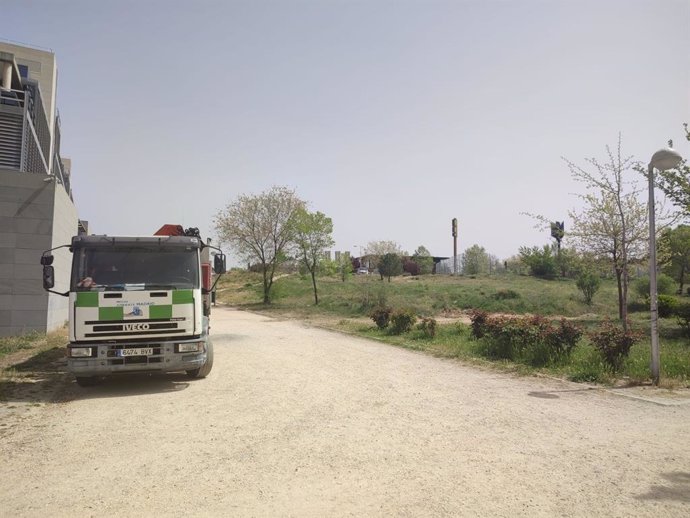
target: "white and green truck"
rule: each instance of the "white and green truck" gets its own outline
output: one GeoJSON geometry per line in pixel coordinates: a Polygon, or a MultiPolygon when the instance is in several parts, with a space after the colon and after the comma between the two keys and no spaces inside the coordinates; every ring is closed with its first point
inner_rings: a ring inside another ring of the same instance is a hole
{"type": "MultiPolygon", "coordinates": [[[[184,229],[177,225],[164,225],[155,235],[142,237],[115,237],[102,235],[74,236],[69,247],[73,257],[69,292],[58,294],[69,297],[69,343],[67,347],[67,364],[80,386],[92,386],[111,374],[185,371],[191,378],[202,378],[210,373],[213,362],[213,348],[209,333],[209,320],[215,286],[211,281],[210,249],[216,250],[212,269],[218,276],[225,272],[225,258],[220,249],[203,242],[197,229],[184,229]]],[[[45,251],[42,257],[44,289],[54,293],[54,272],[52,250],[45,251]]]]}

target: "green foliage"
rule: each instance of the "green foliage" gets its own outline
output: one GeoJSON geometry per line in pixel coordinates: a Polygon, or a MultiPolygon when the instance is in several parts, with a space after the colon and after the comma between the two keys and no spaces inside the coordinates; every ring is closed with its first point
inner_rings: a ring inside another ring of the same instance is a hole
{"type": "Polygon", "coordinates": [[[379,306],[373,310],[370,314],[370,318],[374,321],[377,327],[382,330],[388,327],[391,320],[392,308],[388,307],[379,306]]]}
{"type": "Polygon", "coordinates": [[[669,318],[673,316],[677,313],[677,309],[679,305],[678,300],[674,297],[670,295],[658,295],[657,300],[657,306],[658,316],[661,318],[669,318]]]}
{"type": "Polygon", "coordinates": [[[390,333],[397,335],[409,332],[416,322],[417,318],[414,312],[408,309],[401,309],[393,312],[390,318],[390,333]]]}
{"type": "Polygon", "coordinates": [[[485,249],[476,244],[464,251],[461,257],[461,267],[463,275],[476,275],[488,272],[489,262],[489,257],[485,249]]]}
{"type": "Polygon", "coordinates": [[[629,327],[627,331],[620,327],[606,320],[594,331],[589,334],[589,338],[593,345],[598,349],[607,365],[616,373],[620,370],[625,360],[628,356],[631,348],[640,337],[640,335],[629,327]]]}
{"type": "Polygon", "coordinates": [[[576,286],[582,293],[586,304],[591,305],[594,296],[599,289],[601,282],[599,276],[590,271],[583,271],[578,277],[576,281],[576,286]]]}
{"type": "MultiPolygon", "coordinates": [[[[659,274],[657,277],[657,294],[670,295],[676,291],[676,283],[672,278],[664,274],[659,274]]],[[[650,281],[648,276],[646,277],[642,277],[636,280],[634,284],[634,288],[636,293],[643,298],[648,298],[650,293],[650,281]]]]}
{"type": "Polygon", "coordinates": [[[536,277],[550,279],[555,277],[557,270],[556,259],[553,254],[553,248],[549,245],[545,245],[541,248],[537,247],[522,247],[519,249],[520,259],[525,265],[529,267],[530,274],[536,277]]]}
{"type": "Polygon", "coordinates": [[[424,317],[421,321],[417,326],[418,329],[421,330],[425,337],[429,338],[433,338],[436,336],[437,328],[437,321],[433,318],[424,317]]]}
{"type": "Polygon", "coordinates": [[[520,298],[520,294],[512,289],[501,289],[491,296],[496,300],[511,300],[520,298]]]}
{"type": "Polygon", "coordinates": [[[431,274],[433,270],[434,263],[430,253],[424,246],[419,246],[416,250],[411,258],[417,265],[419,270],[418,275],[424,275],[431,274]]]}
{"type": "Polygon", "coordinates": [[[682,293],[685,282],[685,277],[690,271],[690,226],[686,225],[679,225],[677,228],[664,230],[659,241],[660,249],[660,262],[665,263],[664,272],[673,277],[679,285],[679,293],[682,293]]]}
{"type": "Polygon", "coordinates": [[[387,276],[390,283],[391,277],[401,275],[403,271],[403,267],[401,258],[399,255],[392,253],[386,253],[380,260],[377,266],[382,279],[387,276]]]}
{"type": "Polygon", "coordinates": [[[491,358],[507,359],[515,361],[521,360],[532,366],[542,366],[567,361],[582,335],[581,328],[563,319],[555,326],[542,316],[519,317],[489,316],[482,312],[472,312],[471,317],[472,337],[482,339],[484,354],[491,358]]]}
{"type": "Polygon", "coordinates": [[[677,303],[674,311],[678,324],[682,331],[684,336],[690,337],[690,302],[685,301],[677,303]]]}

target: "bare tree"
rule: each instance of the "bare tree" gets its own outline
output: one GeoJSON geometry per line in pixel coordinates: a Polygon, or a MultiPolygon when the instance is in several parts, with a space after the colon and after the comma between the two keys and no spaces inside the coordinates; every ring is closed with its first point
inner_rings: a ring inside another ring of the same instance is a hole
{"type": "Polygon", "coordinates": [[[258,195],[241,195],[227,206],[215,219],[215,230],[221,241],[229,243],[244,260],[258,262],[263,276],[263,303],[270,304],[270,294],[277,266],[286,258],[285,253],[288,246],[293,240],[295,235],[294,216],[297,210],[304,207],[305,203],[296,196],[295,192],[285,187],[276,186],[258,195]]]}

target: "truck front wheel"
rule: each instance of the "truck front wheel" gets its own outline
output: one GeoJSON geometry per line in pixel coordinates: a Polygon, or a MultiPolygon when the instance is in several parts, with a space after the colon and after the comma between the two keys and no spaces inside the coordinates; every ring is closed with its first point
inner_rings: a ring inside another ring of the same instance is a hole
{"type": "Polygon", "coordinates": [[[205,378],[210,372],[212,368],[213,362],[213,348],[211,340],[209,338],[206,345],[207,349],[207,355],[206,362],[200,368],[186,371],[187,375],[191,378],[205,378]]]}

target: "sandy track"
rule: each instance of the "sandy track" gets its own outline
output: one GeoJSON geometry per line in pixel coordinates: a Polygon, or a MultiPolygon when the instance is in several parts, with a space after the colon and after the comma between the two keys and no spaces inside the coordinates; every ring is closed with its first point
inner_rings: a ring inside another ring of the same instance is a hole
{"type": "Polygon", "coordinates": [[[3,436],[0,446],[0,516],[506,516],[690,516],[690,405],[667,407],[624,398],[574,384],[488,372],[382,344],[242,312],[220,309],[214,312],[215,367],[206,380],[191,381],[180,375],[114,379],[90,390],[71,386],[66,393],[69,402],[41,407],[3,436]]]}

